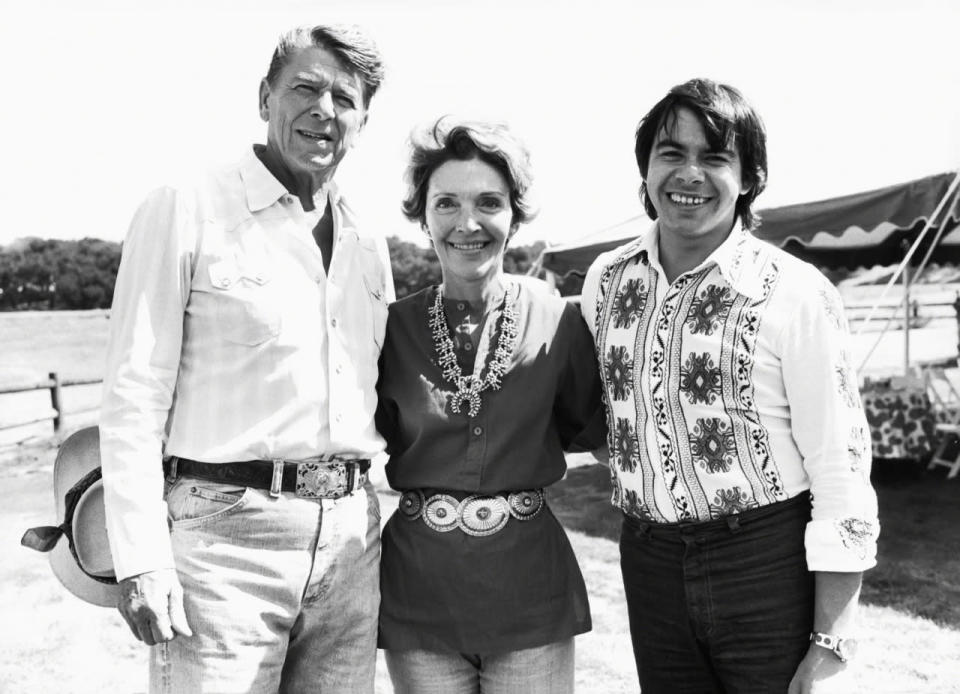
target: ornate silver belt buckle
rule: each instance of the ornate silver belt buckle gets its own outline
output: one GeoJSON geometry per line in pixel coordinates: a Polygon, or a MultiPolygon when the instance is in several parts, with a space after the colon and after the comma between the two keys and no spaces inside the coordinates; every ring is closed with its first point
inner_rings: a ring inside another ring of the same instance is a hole
{"type": "Polygon", "coordinates": [[[506,499],[500,496],[473,495],[463,500],[459,506],[457,516],[457,524],[463,532],[471,536],[480,537],[491,535],[502,529],[506,524],[510,516],[510,508],[506,499]]]}
{"type": "Polygon", "coordinates": [[[338,498],[346,494],[348,477],[345,463],[309,463],[305,462],[297,464],[297,475],[295,492],[297,496],[304,498],[338,498]]]}
{"type": "Polygon", "coordinates": [[[538,515],[545,505],[545,495],[543,489],[535,489],[524,491],[514,492],[510,493],[507,501],[509,508],[509,514],[520,521],[524,521],[529,520],[538,515]]]}
{"type": "Polygon", "coordinates": [[[421,517],[423,512],[426,501],[424,494],[420,489],[414,490],[406,490],[401,495],[398,507],[402,515],[409,520],[416,520],[421,517]]]}

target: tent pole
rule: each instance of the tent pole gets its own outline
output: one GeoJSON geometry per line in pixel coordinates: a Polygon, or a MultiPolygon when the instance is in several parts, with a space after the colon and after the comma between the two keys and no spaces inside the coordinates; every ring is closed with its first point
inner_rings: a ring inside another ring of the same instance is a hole
{"type": "Polygon", "coordinates": [[[904,298],[903,297],[904,317],[904,376],[910,376],[910,334],[911,324],[910,279],[910,267],[908,262],[904,267],[903,274],[904,298]]]}

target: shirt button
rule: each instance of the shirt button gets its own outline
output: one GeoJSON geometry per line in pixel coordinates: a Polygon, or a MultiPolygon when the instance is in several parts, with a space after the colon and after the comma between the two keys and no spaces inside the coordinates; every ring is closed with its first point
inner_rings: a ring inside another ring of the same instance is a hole
{"type": "Polygon", "coordinates": [[[342,365],[338,364],[335,369],[336,373],[338,374],[342,373],[342,365]]]}
{"type": "Polygon", "coordinates": [[[332,318],[331,321],[331,325],[332,327],[336,327],[338,322],[336,318],[332,318]]]}
{"type": "Polygon", "coordinates": [[[475,426],[472,431],[475,436],[481,436],[483,432],[483,428],[479,426],[475,426]]]}
{"type": "Polygon", "coordinates": [[[457,304],[458,311],[459,310],[464,310],[465,306],[466,305],[462,302],[461,302],[457,304]]]}
{"type": "Polygon", "coordinates": [[[467,342],[464,346],[464,350],[469,351],[471,351],[473,347],[472,344],[473,343],[467,342]]]}

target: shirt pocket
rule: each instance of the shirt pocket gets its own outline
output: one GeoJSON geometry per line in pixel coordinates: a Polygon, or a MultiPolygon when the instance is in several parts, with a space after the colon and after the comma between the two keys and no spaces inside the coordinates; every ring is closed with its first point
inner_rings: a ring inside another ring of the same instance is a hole
{"type": "Polygon", "coordinates": [[[280,329],[280,311],[274,295],[273,274],[270,268],[262,264],[239,263],[231,259],[210,264],[208,270],[215,306],[216,319],[221,338],[233,343],[252,346],[261,344],[277,336],[280,329]]]}

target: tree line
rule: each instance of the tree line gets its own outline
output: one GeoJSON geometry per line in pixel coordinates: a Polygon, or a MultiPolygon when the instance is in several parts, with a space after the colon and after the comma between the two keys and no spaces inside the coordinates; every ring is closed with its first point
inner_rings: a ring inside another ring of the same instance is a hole
{"type": "MultiPolygon", "coordinates": [[[[0,311],[29,310],[68,310],[110,308],[122,248],[120,243],[91,238],[68,240],[28,238],[0,248],[0,311]]],[[[434,250],[393,237],[387,239],[397,296],[401,298],[440,281],[440,267],[434,250]]],[[[546,245],[539,240],[532,245],[506,249],[504,267],[508,273],[527,274],[546,245]]],[[[562,294],[579,293],[580,278],[570,276],[566,283],[558,279],[558,287],[562,294]]]]}

